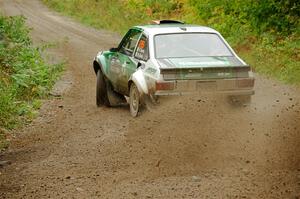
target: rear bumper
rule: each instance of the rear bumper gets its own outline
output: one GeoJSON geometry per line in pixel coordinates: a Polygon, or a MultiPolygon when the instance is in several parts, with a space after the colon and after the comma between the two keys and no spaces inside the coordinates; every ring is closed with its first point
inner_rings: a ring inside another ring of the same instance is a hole
{"type": "Polygon", "coordinates": [[[254,86],[254,78],[239,78],[235,79],[224,79],[202,80],[178,80],[174,81],[174,89],[170,90],[156,90],[155,95],[161,96],[180,95],[185,95],[197,93],[218,93],[228,95],[253,95],[255,92],[253,88],[254,86]]]}
{"type": "MultiPolygon", "coordinates": [[[[241,95],[254,95],[255,93],[255,91],[253,90],[229,90],[225,91],[215,91],[214,93],[222,94],[227,95],[234,95],[232,96],[241,95]]],[[[174,96],[189,95],[197,93],[213,93],[211,92],[196,92],[198,91],[192,92],[174,92],[176,91],[169,92],[161,91],[157,91],[155,94],[155,95],[160,96],[174,96]]]]}

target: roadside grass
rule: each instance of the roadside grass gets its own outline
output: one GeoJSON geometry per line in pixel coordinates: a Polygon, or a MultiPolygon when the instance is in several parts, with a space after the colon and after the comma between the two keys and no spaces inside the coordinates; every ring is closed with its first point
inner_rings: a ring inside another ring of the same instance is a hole
{"type": "Polygon", "coordinates": [[[279,80],[291,84],[300,85],[300,43],[299,34],[298,36],[294,34],[284,38],[268,36],[260,39],[259,43],[256,43],[250,47],[250,50],[246,51],[241,50],[240,55],[252,65],[258,74],[259,73],[264,74],[270,77],[274,77],[279,80]]]}
{"type": "Polygon", "coordinates": [[[270,19],[272,23],[277,25],[278,29],[287,27],[289,29],[289,22],[297,26],[295,29],[279,32],[274,29],[267,27],[268,23],[263,19],[257,21],[254,17],[260,18],[259,14],[267,14],[262,10],[264,9],[270,13],[274,8],[284,10],[279,7],[274,7],[275,3],[269,2],[254,5],[241,1],[235,0],[228,4],[223,0],[215,1],[203,0],[199,1],[193,0],[161,0],[157,1],[151,0],[144,1],[140,0],[85,0],[87,1],[75,0],[62,1],[60,0],[41,0],[50,7],[64,14],[71,16],[85,24],[100,29],[106,29],[123,34],[133,25],[144,24],[154,19],[177,19],[185,21],[188,23],[206,25],[214,28],[220,32],[246,62],[253,67],[256,72],[275,78],[286,83],[295,84],[300,84],[300,47],[299,43],[300,39],[299,23],[297,24],[297,15],[295,14],[285,18],[281,17],[282,13],[276,13],[272,15],[270,19]],[[251,21],[247,18],[253,17],[251,21]],[[282,22],[277,20],[282,18],[282,22]]]}
{"type": "Polygon", "coordinates": [[[12,129],[31,121],[37,114],[37,109],[39,109],[41,105],[41,99],[46,98],[49,92],[63,70],[63,64],[48,64],[43,60],[42,55],[44,47],[33,47],[32,42],[29,36],[29,29],[25,25],[25,18],[21,16],[11,17],[6,17],[0,14],[0,149],[9,145],[5,140],[7,130],[4,129],[12,129]]]}

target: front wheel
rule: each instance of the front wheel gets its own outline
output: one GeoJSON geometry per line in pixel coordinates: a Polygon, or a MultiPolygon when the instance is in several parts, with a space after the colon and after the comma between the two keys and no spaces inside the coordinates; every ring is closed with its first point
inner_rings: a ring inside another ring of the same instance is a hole
{"type": "Polygon", "coordinates": [[[141,100],[140,98],[140,94],[137,87],[133,82],[130,87],[129,103],[130,107],[130,112],[133,117],[137,117],[139,112],[141,100]]]}

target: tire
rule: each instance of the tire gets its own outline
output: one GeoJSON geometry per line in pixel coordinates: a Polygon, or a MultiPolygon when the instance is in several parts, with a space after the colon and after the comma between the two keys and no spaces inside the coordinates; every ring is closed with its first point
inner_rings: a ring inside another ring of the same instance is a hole
{"type": "Polygon", "coordinates": [[[140,110],[140,106],[141,102],[140,94],[137,87],[133,82],[130,87],[129,101],[130,111],[130,112],[133,117],[137,117],[140,110]]]}
{"type": "Polygon", "coordinates": [[[98,70],[97,73],[96,91],[96,105],[99,107],[104,105],[106,106],[110,106],[110,104],[107,95],[107,88],[103,73],[102,72],[101,70],[98,70]]]}

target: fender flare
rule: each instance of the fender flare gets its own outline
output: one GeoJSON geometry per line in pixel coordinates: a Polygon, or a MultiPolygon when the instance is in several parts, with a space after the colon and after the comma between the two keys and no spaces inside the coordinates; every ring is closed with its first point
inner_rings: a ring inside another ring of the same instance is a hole
{"type": "Polygon", "coordinates": [[[135,73],[132,74],[130,79],[129,80],[128,85],[128,89],[130,89],[131,82],[132,83],[134,83],[137,87],[141,95],[146,95],[144,94],[148,95],[149,91],[148,93],[148,89],[147,82],[146,81],[143,73],[142,70],[138,69],[135,73]]]}
{"type": "Polygon", "coordinates": [[[107,74],[106,65],[105,60],[103,54],[102,56],[103,52],[101,50],[94,59],[93,64],[94,71],[97,76],[97,73],[99,69],[100,69],[102,73],[106,76],[107,74]]]}
{"type": "Polygon", "coordinates": [[[97,75],[98,70],[99,70],[103,71],[101,64],[100,65],[96,59],[93,61],[93,68],[96,75],[97,75]]]}

